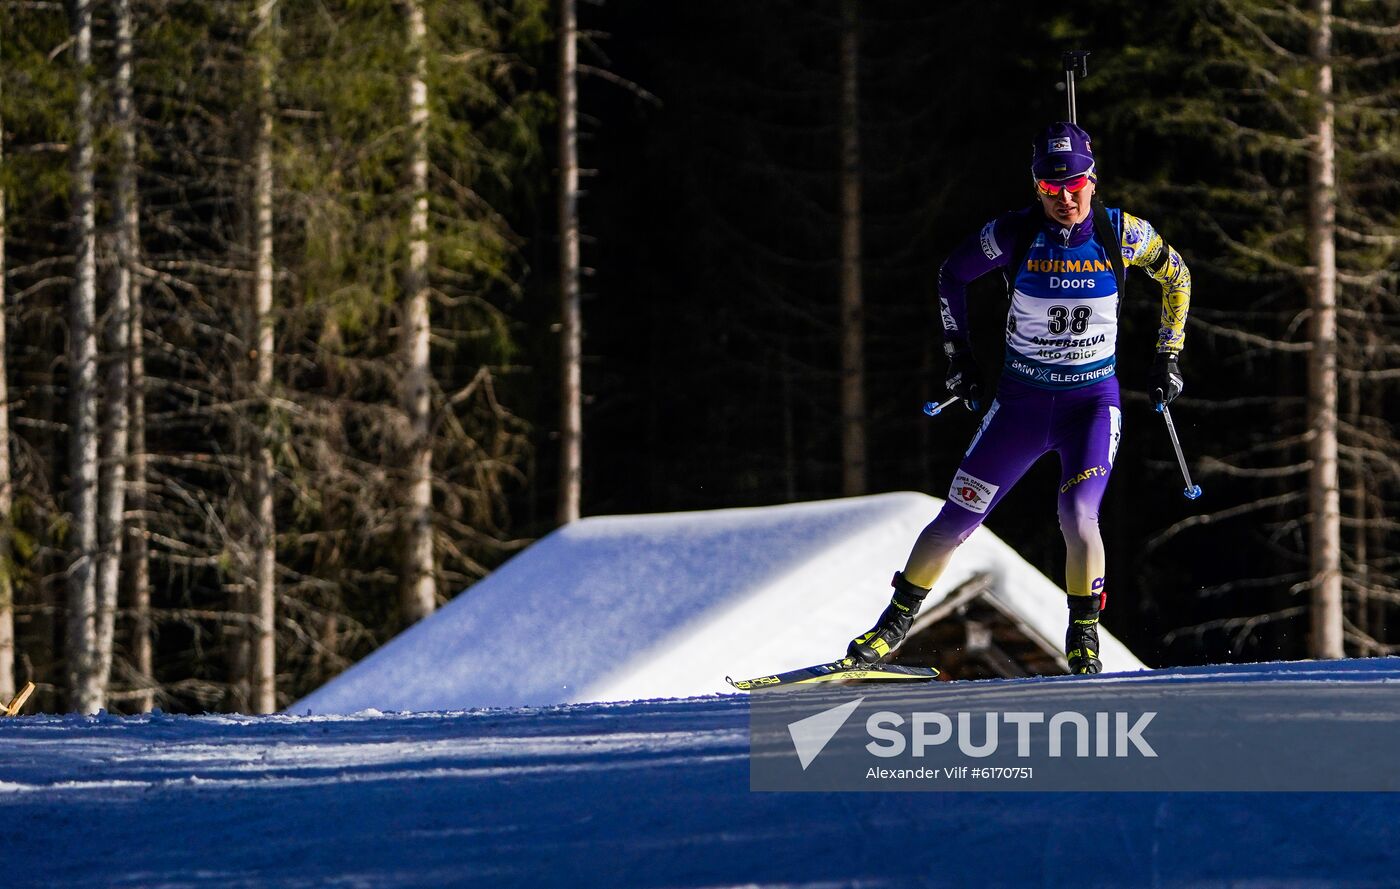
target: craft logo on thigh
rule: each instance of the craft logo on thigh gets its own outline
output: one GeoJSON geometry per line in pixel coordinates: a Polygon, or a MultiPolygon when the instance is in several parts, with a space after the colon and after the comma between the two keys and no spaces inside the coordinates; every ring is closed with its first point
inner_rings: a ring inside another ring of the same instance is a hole
{"type": "Polygon", "coordinates": [[[1000,486],[990,484],[968,473],[959,471],[953,480],[950,488],[949,499],[968,509],[977,513],[985,513],[1000,486]]]}
{"type": "Polygon", "coordinates": [[[1076,474],[1067,480],[1060,488],[1060,493],[1066,493],[1074,486],[1091,478],[1108,476],[1108,468],[1100,465],[1088,468],[1076,474]]]}

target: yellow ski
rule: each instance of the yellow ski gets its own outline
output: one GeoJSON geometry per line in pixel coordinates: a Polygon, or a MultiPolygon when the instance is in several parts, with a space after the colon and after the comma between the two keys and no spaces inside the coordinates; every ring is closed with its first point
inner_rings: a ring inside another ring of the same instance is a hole
{"type": "Polygon", "coordinates": [[[936,668],[899,665],[895,664],[862,664],[849,657],[840,660],[779,674],[739,680],[726,676],[726,681],[732,686],[740,690],[749,691],[776,686],[844,681],[926,681],[936,679],[940,674],[936,668]]]}

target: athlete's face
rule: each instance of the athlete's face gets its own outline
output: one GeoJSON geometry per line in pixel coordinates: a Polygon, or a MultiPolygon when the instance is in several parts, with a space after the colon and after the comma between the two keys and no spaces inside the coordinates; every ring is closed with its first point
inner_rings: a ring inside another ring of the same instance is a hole
{"type": "Polygon", "coordinates": [[[1092,180],[1086,180],[1081,188],[1075,191],[1065,188],[1059,188],[1054,196],[1047,195],[1043,189],[1036,189],[1044,211],[1047,217],[1056,222],[1066,226],[1083,222],[1089,216],[1096,185],[1092,180]]]}

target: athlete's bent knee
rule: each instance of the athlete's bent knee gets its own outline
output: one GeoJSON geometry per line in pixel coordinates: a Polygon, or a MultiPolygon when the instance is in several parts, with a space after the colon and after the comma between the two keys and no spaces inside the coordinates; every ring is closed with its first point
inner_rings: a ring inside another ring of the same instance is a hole
{"type": "Polygon", "coordinates": [[[1066,539],[1082,541],[1087,541],[1099,539],[1100,533],[1097,513],[1077,510],[1059,512],[1059,520],[1060,526],[1066,539]]]}

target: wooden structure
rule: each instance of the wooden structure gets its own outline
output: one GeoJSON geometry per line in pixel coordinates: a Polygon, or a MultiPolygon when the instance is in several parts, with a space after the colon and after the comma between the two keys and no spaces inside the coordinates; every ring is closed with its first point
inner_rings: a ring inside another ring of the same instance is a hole
{"type": "Polygon", "coordinates": [[[18,714],[31,694],[35,691],[35,686],[33,682],[27,682],[24,688],[6,705],[0,705],[0,716],[14,716],[18,714]]]}
{"type": "Polygon", "coordinates": [[[1068,674],[1068,666],[1059,640],[1047,638],[998,597],[993,576],[987,573],[979,573],[960,585],[945,598],[917,617],[905,641],[888,659],[889,663],[911,666],[935,666],[949,679],[1012,678],[1030,676],[1068,674]]]}

